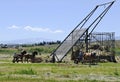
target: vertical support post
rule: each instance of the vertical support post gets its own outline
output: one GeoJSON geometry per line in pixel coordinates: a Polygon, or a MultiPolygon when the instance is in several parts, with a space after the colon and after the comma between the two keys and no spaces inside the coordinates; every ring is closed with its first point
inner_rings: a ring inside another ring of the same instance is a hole
{"type": "Polygon", "coordinates": [[[112,55],[115,56],[115,33],[113,31],[112,35],[111,39],[112,37],[112,55]]]}
{"type": "Polygon", "coordinates": [[[88,52],[88,39],[89,35],[88,34],[88,29],[86,32],[85,44],[86,46],[86,52],[88,52]]]}

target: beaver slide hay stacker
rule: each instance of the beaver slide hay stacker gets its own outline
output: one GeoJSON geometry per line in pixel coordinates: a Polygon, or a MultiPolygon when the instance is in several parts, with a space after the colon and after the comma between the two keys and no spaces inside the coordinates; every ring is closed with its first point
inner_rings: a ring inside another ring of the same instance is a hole
{"type": "Polygon", "coordinates": [[[87,34],[86,38],[87,37],[91,35],[91,34],[94,30],[101,20],[105,15],[111,7],[115,1],[111,1],[113,2],[110,2],[98,5],[81,21],[72,31],[62,42],[51,54],[50,56],[52,56],[52,58],[55,58],[55,61],[60,62],[63,60],[63,59],[68,53],[77,42],[79,39],[83,37],[83,35],[87,34]],[[105,10],[100,11],[98,15],[88,27],[87,25],[87,29],[85,25],[88,23],[86,22],[90,22],[87,20],[91,20],[90,19],[95,12],[95,11],[101,7],[103,6],[105,6],[107,7],[103,9],[105,10]]]}

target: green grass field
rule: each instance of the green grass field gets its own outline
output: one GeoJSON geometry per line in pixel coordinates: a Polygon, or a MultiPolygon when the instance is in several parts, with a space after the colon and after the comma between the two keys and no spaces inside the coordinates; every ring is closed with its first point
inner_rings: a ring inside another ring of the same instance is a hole
{"type": "Polygon", "coordinates": [[[73,63],[74,62],[64,63],[12,63],[11,61],[11,57],[10,59],[6,57],[6,58],[3,58],[0,62],[0,82],[95,82],[114,81],[112,82],[120,81],[120,63],[98,63],[98,65],[92,65],[90,68],[89,65],[82,65],[80,62],[78,65],[73,63]],[[4,60],[7,58],[8,60],[4,60]]]}
{"type": "MultiPolygon", "coordinates": [[[[43,63],[45,62],[39,63],[12,63],[12,57],[14,52],[20,52],[16,49],[0,49],[0,82],[107,82],[120,82],[120,63],[98,63],[98,65],[91,65],[93,66],[85,65],[80,64],[82,63],[76,64],[74,64],[73,61],[64,63],[43,63]]],[[[38,49],[38,51],[42,50],[42,53],[43,57],[49,55],[51,51],[55,49],[56,45],[47,47],[43,47],[45,46],[37,47],[33,47],[23,48],[30,52],[31,51],[35,49],[38,49]]],[[[117,49],[117,51],[118,53],[120,49],[117,49]]]]}

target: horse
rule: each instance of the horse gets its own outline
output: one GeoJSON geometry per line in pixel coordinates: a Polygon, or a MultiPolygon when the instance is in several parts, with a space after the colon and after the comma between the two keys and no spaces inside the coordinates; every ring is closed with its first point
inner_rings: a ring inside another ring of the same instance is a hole
{"type": "MultiPolygon", "coordinates": [[[[29,62],[29,58],[31,62],[35,59],[35,57],[38,53],[39,52],[35,51],[33,52],[31,53],[33,54],[28,54],[24,55],[25,59],[23,60],[29,62]]],[[[40,54],[41,54],[41,53],[40,52],[40,54]]]]}
{"type": "Polygon", "coordinates": [[[96,62],[97,57],[95,52],[93,53],[84,53],[83,58],[82,64],[85,63],[95,64],[96,62]]]}
{"type": "Polygon", "coordinates": [[[78,52],[74,55],[78,55],[74,57],[74,63],[77,64],[78,64],[78,63],[83,61],[84,52],[80,51],[79,52],[77,51],[78,52]]]}
{"type": "MultiPolygon", "coordinates": [[[[34,63],[39,63],[43,61],[42,57],[36,57],[34,56],[38,54],[35,52],[33,52],[33,57],[31,58],[31,62],[34,63]]],[[[41,56],[41,53],[40,54],[41,56]]]]}
{"type": "Polygon", "coordinates": [[[33,59],[30,61],[33,63],[39,63],[43,61],[42,57],[38,57],[33,59]]]}
{"type": "Polygon", "coordinates": [[[20,60],[23,64],[23,58],[26,53],[27,53],[24,49],[20,54],[14,53],[12,62],[14,63],[17,62],[17,64],[20,60]]]}

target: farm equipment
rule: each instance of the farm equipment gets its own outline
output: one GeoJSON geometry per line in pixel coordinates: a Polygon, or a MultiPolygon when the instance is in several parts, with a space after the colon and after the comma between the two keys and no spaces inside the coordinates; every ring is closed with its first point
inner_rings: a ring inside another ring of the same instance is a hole
{"type": "MultiPolygon", "coordinates": [[[[74,47],[77,47],[75,46],[80,47],[77,49],[82,50],[86,53],[90,52],[88,53],[90,53],[94,50],[98,50],[98,48],[92,49],[90,49],[90,44],[93,44],[97,42],[91,40],[94,40],[91,38],[94,38],[99,44],[99,38],[98,40],[95,36],[95,34],[93,34],[94,29],[95,29],[102,19],[106,14],[111,7],[114,3],[116,1],[111,1],[113,2],[110,2],[103,4],[98,5],[83,19],[72,31],[62,42],[51,54],[50,56],[55,59],[53,60],[57,62],[62,62],[62,61],[64,58],[69,52],[70,51],[72,50],[72,52],[74,51],[74,47]],[[99,11],[97,14],[98,14],[97,16],[93,16],[95,12],[99,10],[97,9],[101,9],[101,7],[102,7],[104,6],[107,8],[103,8],[105,9],[99,11]]],[[[112,39],[109,39],[113,41],[109,44],[112,44],[112,48],[114,48],[114,35],[110,37],[112,37],[112,39]]],[[[114,55],[114,51],[113,50],[111,55],[113,56],[114,55]]],[[[76,61],[76,58],[81,59],[77,57],[75,57],[75,59],[76,61]]],[[[106,42],[105,41],[104,38],[102,41],[106,42]]]]}

